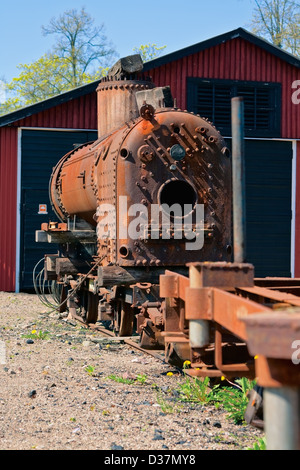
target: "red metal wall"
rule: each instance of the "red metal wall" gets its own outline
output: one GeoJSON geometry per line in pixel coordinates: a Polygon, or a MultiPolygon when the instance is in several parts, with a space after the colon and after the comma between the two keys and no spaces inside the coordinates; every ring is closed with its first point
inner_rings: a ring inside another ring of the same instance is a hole
{"type": "Polygon", "coordinates": [[[17,127],[32,127],[78,129],[90,129],[97,130],[97,96],[95,92],[67,102],[57,106],[30,116],[14,123],[13,125],[17,127]]]}
{"type": "Polygon", "coordinates": [[[16,218],[17,196],[17,129],[9,127],[0,128],[0,290],[5,291],[13,291],[15,287],[16,246],[16,218]]]}
{"type": "Polygon", "coordinates": [[[186,82],[187,77],[196,77],[217,79],[277,82],[282,83],[282,138],[300,138],[300,105],[292,104],[292,84],[295,80],[300,79],[300,70],[293,66],[249,42],[241,38],[237,38],[232,40],[164,65],[149,72],[156,86],[170,85],[173,96],[177,101],[177,106],[182,109],[187,109],[186,97],[187,98],[186,82]]]}
{"type": "Polygon", "coordinates": [[[18,127],[64,128],[69,129],[97,129],[97,105],[96,92],[89,94],[33,115],[19,121],[15,122],[10,126],[0,128],[0,291],[15,291],[16,259],[16,231],[17,209],[17,175],[18,127]]]}

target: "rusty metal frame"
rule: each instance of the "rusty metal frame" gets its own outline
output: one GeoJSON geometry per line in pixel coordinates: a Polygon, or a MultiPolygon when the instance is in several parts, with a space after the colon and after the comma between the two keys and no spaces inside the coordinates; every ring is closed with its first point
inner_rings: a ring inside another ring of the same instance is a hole
{"type": "MultiPolygon", "coordinates": [[[[184,303],[184,319],[189,322],[201,320],[208,321],[214,332],[214,368],[199,367],[199,363],[191,361],[190,375],[197,376],[244,376],[257,377],[261,386],[277,387],[282,384],[300,385],[300,377],[299,370],[291,360],[292,351],[291,346],[292,342],[300,339],[300,311],[292,307],[300,305],[300,298],[284,291],[284,283],[287,287],[295,285],[292,281],[283,283],[276,279],[268,283],[273,289],[253,285],[247,269],[241,277],[239,283],[239,275],[247,265],[232,266],[227,263],[197,263],[190,266],[196,267],[201,274],[198,278],[199,287],[191,286],[191,279],[167,270],[164,275],[160,276],[160,296],[166,299],[167,306],[176,304],[179,300],[184,303]],[[225,331],[230,333],[247,346],[251,358],[258,356],[251,364],[238,362],[230,364],[223,364],[223,337],[225,331]],[[229,267],[229,272],[222,277],[227,280],[227,286],[220,287],[220,273],[225,273],[229,267]],[[277,280],[282,291],[276,291],[277,280]]],[[[184,331],[169,331],[167,322],[164,334],[166,342],[189,341],[184,331]]]]}

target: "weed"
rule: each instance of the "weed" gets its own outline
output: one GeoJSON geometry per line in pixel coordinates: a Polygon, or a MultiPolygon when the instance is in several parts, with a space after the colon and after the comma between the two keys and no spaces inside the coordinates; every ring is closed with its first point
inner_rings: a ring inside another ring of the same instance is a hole
{"type": "Polygon", "coordinates": [[[266,439],[264,438],[260,438],[254,443],[253,447],[245,449],[248,450],[267,450],[266,439]]]}
{"type": "Polygon", "coordinates": [[[93,376],[93,378],[96,374],[95,373],[95,367],[90,365],[87,365],[84,370],[88,373],[89,376],[93,376]]]}
{"type": "Polygon", "coordinates": [[[147,377],[145,374],[138,374],[136,378],[127,378],[118,376],[114,374],[112,374],[108,376],[108,378],[116,382],[120,383],[129,384],[129,385],[137,383],[144,384],[146,383],[147,377]]]}
{"type": "Polygon", "coordinates": [[[176,407],[172,404],[167,402],[163,396],[162,397],[161,393],[158,393],[157,396],[157,402],[161,409],[163,413],[168,414],[174,413],[176,411],[176,407]]]}
{"type": "Polygon", "coordinates": [[[135,380],[134,379],[130,379],[121,377],[114,374],[112,374],[108,376],[108,378],[116,382],[121,383],[130,384],[134,384],[135,380]]]}
{"type": "Polygon", "coordinates": [[[22,337],[30,339],[42,340],[49,339],[50,337],[50,333],[47,331],[40,331],[32,330],[31,333],[24,335],[22,335],[22,337]]]}
{"type": "Polygon", "coordinates": [[[136,378],[136,381],[139,382],[139,383],[144,385],[147,379],[147,376],[144,374],[138,374],[136,378]]]}
{"type": "MultiPolygon", "coordinates": [[[[190,377],[185,373],[185,382],[178,387],[177,392],[179,392],[181,402],[182,401],[206,403],[210,401],[210,394],[209,385],[210,381],[209,377],[200,378],[196,378],[190,377]]],[[[191,362],[186,360],[183,365],[184,374],[186,369],[190,366],[191,362]]]]}
{"type": "MultiPolygon", "coordinates": [[[[236,424],[240,424],[244,423],[244,416],[248,403],[248,392],[255,386],[255,381],[251,381],[244,377],[235,381],[235,383],[232,383],[227,380],[230,386],[217,385],[212,388],[209,387],[210,381],[209,377],[201,378],[191,378],[186,375],[185,381],[177,390],[180,395],[180,400],[182,401],[206,403],[213,403],[218,410],[222,406],[228,413],[227,418],[233,420],[236,424]]],[[[183,371],[190,366],[190,362],[189,361],[185,361],[183,371]]]]}
{"type": "Polygon", "coordinates": [[[232,419],[237,424],[244,424],[244,416],[248,403],[248,392],[255,386],[255,381],[251,381],[244,377],[240,379],[237,379],[235,383],[228,382],[231,384],[231,387],[217,385],[212,389],[211,394],[211,401],[217,404],[217,403],[221,404],[224,409],[228,412],[227,419],[232,419]]]}
{"type": "Polygon", "coordinates": [[[178,387],[177,391],[179,392],[181,401],[196,402],[206,403],[210,401],[210,392],[208,389],[209,383],[210,381],[208,377],[203,378],[205,379],[194,378],[190,378],[186,376],[185,382],[178,387]]]}

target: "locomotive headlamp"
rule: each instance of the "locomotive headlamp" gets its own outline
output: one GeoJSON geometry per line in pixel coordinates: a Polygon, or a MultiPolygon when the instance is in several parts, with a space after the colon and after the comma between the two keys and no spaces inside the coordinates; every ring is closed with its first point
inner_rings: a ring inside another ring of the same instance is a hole
{"type": "Polygon", "coordinates": [[[173,159],[177,161],[179,161],[183,160],[186,154],[186,152],[184,148],[181,145],[177,144],[175,145],[173,145],[170,150],[170,154],[173,159]]]}

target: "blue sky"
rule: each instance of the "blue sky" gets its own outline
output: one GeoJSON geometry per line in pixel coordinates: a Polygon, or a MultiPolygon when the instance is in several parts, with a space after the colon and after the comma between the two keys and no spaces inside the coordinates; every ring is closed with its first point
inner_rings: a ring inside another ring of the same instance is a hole
{"type": "Polygon", "coordinates": [[[1,26],[0,31],[0,78],[4,78],[9,81],[19,73],[17,67],[19,63],[27,64],[36,60],[51,48],[54,38],[42,36],[41,25],[48,25],[51,18],[56,17],[71,8],[79,9],[84,6],[89,14],[95,19],[95,25],[104,23],[106,36],[114,45],[120,57],[132,54],[134,47],[138,47],[142,44],[155,43],[159,46],[167,46],[163,53],[169,53],[231,30],[241,26],[247,29],[251,20],[254,7],[254,0],[179,0],[165,1],[153,0],[146,2],[139,0],[89,0],[85,2],[81,0],[15,0],[11,2],[1,2],[0,9],[1,26]]]}

